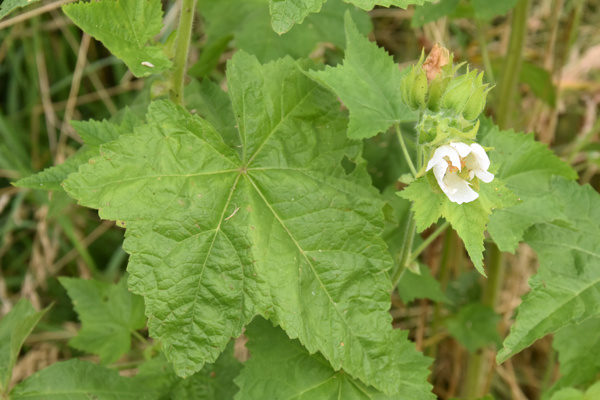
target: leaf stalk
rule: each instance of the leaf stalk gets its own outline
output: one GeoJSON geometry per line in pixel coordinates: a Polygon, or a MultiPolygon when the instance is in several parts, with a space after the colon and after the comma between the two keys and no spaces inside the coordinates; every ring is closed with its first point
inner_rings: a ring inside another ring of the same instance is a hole
{"type": "Polygon", "coordinates": [[[408,261],[409,263],[414,262],[423,251],[441,234],[450,226],[450,222],[446,221],[441,225],[421,243],[412,253],[408,261]]]}
{"type": "Polygon", "coordinates": [[[196,0],[181,0],[183,1],[180,13],[180,19],[177,31],[172,81],[173,87],[171,93],[171,100],[179,105],[184,105],[184,93],[185,79],[187,68],[187,63],[194,17],[195,13],[196,0]]]}
{"type": "Polygon", "coordinates": [[[392,276],[392,280],[393,288],[396,288],[409,262],[410,256],[415,234],[416,234],[416,221],[414,217],[414,213],[410,212],[408,219],[407,226],[403,247],[400,256],[400,261],[397,266],[392,276]]]}
{"type": "Polygon", "coordinates": [[[526,27],[529,4],[529,0],[520,0],[514,9],[509,44],[503,68],[504,74],[499,82],[499,88],[498,93],[499,99],[497,117],[497,123],[502,130],[507,129],[511,115],[511,109],[514,105],[514,96],[518,84],[520,71],[522,62],[522,52],[526,31],[526,27]]]}
{"type": "Polygon", "coordinates": [[[400,128],[399,123],[395,123],[394,126],[397,135],[405,158],[413,176],[413,177],[417,175],[417,171],[414,165],[407,148],[400,128]]]}

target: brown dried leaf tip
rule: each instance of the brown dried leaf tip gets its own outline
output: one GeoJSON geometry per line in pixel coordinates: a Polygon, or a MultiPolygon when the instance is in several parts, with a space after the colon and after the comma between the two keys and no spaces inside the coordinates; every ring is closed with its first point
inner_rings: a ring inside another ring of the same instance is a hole
{"type": "Polygon", "coordinates": [[[421,68],[426,72],[428,82],[431,82],[441,71],[442,67],[448,64],[450,59],[450,55],[449,50],[443,47],[436,43],[435,45],[427,57],[421,68]]]}

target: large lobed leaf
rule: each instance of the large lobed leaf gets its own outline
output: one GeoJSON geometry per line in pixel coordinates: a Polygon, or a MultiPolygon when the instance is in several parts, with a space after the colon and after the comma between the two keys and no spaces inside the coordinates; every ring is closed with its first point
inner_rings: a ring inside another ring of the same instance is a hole
{"type": "Polygon", "coordinates": [[[374,136],[380,132],[385,132],[394,124],[406,120],[415,119],[415,113],[402,101],[400,91],[400,83],[404,73],[399,70],[392,57],[383,49],[378,47],[376,43],[371,42],[358,31],[350,15],[346,14],[345,18],[346,38],[347,43],[343,65],[332,67],[328,66],[324,71],[311,71],[309,75],[336,93],[350,112],[350,122],[348,128],[348,136],[353,139],[360,139],[374,136]]]}
{"type": "Polygon", "coordinates": [[[146,44],[162,29],[162,10],[160,0],[103,0],[99,1],[82,2],[64,5],[63,10],[72,21],[84,31],[103,43],[115,56],[124,61],[133,74],[138,77],[142,77],[161,72],[169,68],[172,64],[160,47],[146,44]]]}
{"type": "Polygon", "coordinates": [[[144,303],[142,298],[131,293],[127,290],[126,279],[122,279],[118,285],[107,284],[100,281],[61,277],[59,281],[65,287],[83,326],[76,337],[70,340],[70,346],[85,351],[99,355],[102,362],[106,364],[115,362],[130,349],[132,332],[145,327],[144,303]]]}
{"type": "Polygon", "coordinates": [[[524,296],[522,304],[518,307],[516,320],[504,342],[504,348],[498,353],[497,360],[502,362],[540,338],[559,329],[600,315],[600,236],[600,195],[590,186],[580,186],[575,182],[569,182],[561,178],[555,178],[551,183],[551,194],[562,207],[569,224],[545,222],[536,224],[526,232],[524,239],[537,253],[540,261],[539,273],[530,279],[531,292],[524,296]]]}
{"type": "MultiPolygon", "coordinates": [[[[246,400],[278,399],[282,400],[301,399],[345,399],[366,400],[417,399],[429,396],[406,388],[395,395],[389,396],[352,378],[346,372],[333,370],[320,353],[312,354],[296,340],[289,340],[284,332],[263,319],[256,318],[248,327],[245,333],[249,338],[247,346],[252,356],[244,365],[242,372],[234,382],[241,388],[235,399],[246,400]]],[[[422,375],[418,372],[411,378],[415,381],[426,379],[426,375],[422,375]]],[[[418,365],[423,361],[415,358],[414,362],[418,365]]],[[[414,348],[405,350],[414,353],[414,348]]]]}
{"type": "Polygon", "coordinates": [[[573,169],[559,158],[545,145],[534,140],[533,134],[516,133],[512,131],[502,131],[488,119],[483,119],[479,134],[481,145],[494,148],[489,153],[492,164],[500,166],[496,176],[505,181],[507,186],[522,200],[521,204],[494,212],[490,219],[488,229],[491,236],[502,251],[514,252],[519,242],[522,242],[525,231],[534,224],[567,218],[563,211],[564,207],[550,191],[550,182],[553,176],[561,176],[567,179],[574,179],[578,176],[573,169]]]}
{"type": "Polygon", "coordinates": [[[392,331],[389,304],[390,282],[386,272],[392,263],[381,238],[383,207],[376,191],[368,186],[365,169],[359,164],[350,175],[339,164],[344,156],[357,160],[360,146],[347,140],[345,133],[346,123],[333,96],[306,77],[290,57],[261,66],[255,58],[239,51],[228,64],[228,87],[238,131],[236,142],[229,147],[210,123],[166,101],[152,103],[147,116],[149,124],[100,148],[103,156],[95,158],[66,180],[63,187],[83,205],[99,209],[101,218],[123,221],[127,229],[124,247],[131,255],[129,266],[131,290],[145,297],[151,335],[160,339],[178,374],[185,376],[198,371],[205,362],[213,362],[232,336],[237,336],[254,315],[261,314],[283,328],[291,338],[298,338],[312,354],[319,350],[337,370],[341,369],[387,393],[413,389],[422,398],[431,398],[425,380],[413,382],[406,377],[427,375],[426,360],[418,353],[400,349],[413,348],[401,332],[392,331]]]}

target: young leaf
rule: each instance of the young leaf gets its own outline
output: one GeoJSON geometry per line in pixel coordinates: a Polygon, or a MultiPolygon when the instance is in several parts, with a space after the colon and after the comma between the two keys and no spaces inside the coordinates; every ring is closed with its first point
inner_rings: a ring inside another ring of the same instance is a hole
{"type": "Polygon", "coordinates": [[[16,9],[21,8],[34,3],[38,2],[40,0],[4,0],[0,6],[0,20],[6,16],[16,9]]]}
{"type": "Polygon", "coordinates": [[[13,183],[14,186],[33,189],[54,190],[62,190],[61,183],[66,179],[68,175],[76,171],[80,165],[86,162],[91,158],[98,155],[98,148],[93,148],[85,147],[61,164],[47,168],[42,171],[21,179],[13,183]]]}
{"type": "Polygon", "coordinates": [[[286,32],[296,23],[301,23],[308,14],[319,12],[322,6],[327,0],[269,0],[269,6],[272,19],[272,27],[275,32],[280,35],[286,32]]]}
{"type": "Polygon", "coordinates": [[[37,312],[35,310],[28,301],[22,298],[13,308],[0,322],[0,394],[4,394],[7,390],[12,374],[13,369],[16,363],[19,353],[24,342],[31,332],[48,309],[37,312]]]}
{"type": "Polygon", "coordinates": [[[496,16],[503,15],[510,11],[516,4],[518,0],[504,0],[500,1],[480,0],[469,0],[474,9],[476,18],[488,20],[496,16]]]}
{"type": "Polygon", "coordinates": [[[142,121],[138,118],[126,107],[121,121],[119,125],[114,124],[105,120],[99,121],[92,120],[86,121],[71,121],[71,124],[77,131],[86,144],[73,156],[68,159],[63,163],[49,168],[13,183],[16,186],[34,189],[55,190],[63,190],[61,183],[66,179],[68,175],[76,171],[81,164],[85,163],[91,158],[99,154],[99,145],[115,140],[123,133],[132,132],[134,127],[142,125],[142,121]]]}
{"type": "Polygon", "coordinates": [[[500,165],[496,177],[505,181],[507,185],[523,202],[513,207],[495,211],[491,217],[488,229],[491,236],[497,244],[500,250],[514,252],[519,242],[523,241],[523,235],[528,228],[537,223],[548,222],[559,219],[567,220],[567,216],[563,213],[564,205],[559,204],[555,196],[550,194],[550,182],[552,177],[557,175],[569,179],[574,179],[578,176],[573,169],[559,158],[545,145],[534,140],[533,134],[516,133],[512,131],[502,131],[488,119],[482,119],[479,135],[481,145],[494,148],[489,153],[492,165],[500,165]]]}
{"type": "Polygon", "coordinates": [[[131,343],[131,333],[145,326],[144,304],[142,298],[131,293],[127,289],[126,278],[122,279],[117,285],[107,284],[100,281],[61,277],[59,281],[65,288],[74,305],[75,310],[78,314],[82,327],[77,336],[69,341],[69,346],[91,353],[98,354],[103,364],[114,363],[121,356],[129,351],[131,343]]]}
{"type": "Polygon", "coordinates": [[[185,379],[177,376],[172,366],[165,357],[163,353],[140,366],[140,373],[133,378],[139,383],[150,388],[156,393],[159,400],[181,399],[206,400],[232,400],[239,389],[233,382],[240,372],[242,365],[234,356],[234,341],[230,341],[225,350],[213,364],[206,364],[199,372],[185,379]]]}
{"type": "Polygon", "coordinates": [[[84,165],[63,184],[68,193],[83,205],[99,209],[101,218],[125,221],[127,229],[124,247],[129,254],[130,289],[145,296],[150,334],[160,339],[178,374],[186,376],[198,371],[205,362],[213,362],[232,336],[239,336],[243,327],[257,314],[264,315],[283,328],[291,338],[298,338],[312,352],[321,351],[336,369],[344,368],[351,375],[392,394],[405,366],[391,355],[405,343],[400,336],[391,337],[391,318],[388,312],[390,284],[386,271],[392,262],[381,237],[383,205],[376,190],[366,185],[364,167],[359,163],[349,175],[339,163],[345,156],[356,161],[361,147],[345,138],[346,122],[334,97],[308,78],[290,57],[261,66],[254,57],[239,51],[228,64],[228,87],[240,138],[228,146],[208,122],[167,101],[151,103],[148,115],[149,124],[100,148],[103,155],[84,165]]]}
{"type": "MultiPolygon", "coordinates": [[[[269,0],[272,23],[273,30],[279,34],[285,33],[296,23],[302,23],[309,13],[318,13],[323,5],[327,0],[269,0]]],[[[434,1],[432,0],[343,0],[365,10],[370,11],[377,5],[386,7],[395,6],[406,9],[409,5],[422,4],[426,1],[434,1]]],[[[331,2],[336,0],[329,0],[331,2]]]]}
{"type": "Polygon", "coordinates": [[[350,112],[350,122],[348,128],[348,136],[353,139],[359,139],[374,136],[380,132],[384,132],[395,123],[405,120],[413,120],[416,114],[402,101],[400,91],[400,82],[404,74],[400,72],[392,57],[375,43],[371,42],[358,31],[351,17],[347,13],[345,17],[346,37],[347,42],[345,57],[343,64],[334,68],[329,66],[324,71],[311,71],[310,76],[329,88],[337,94],[350,112]]]}
{"type": "Polygon", "coordinates": [[[398,292],[403,302],[408,303],[417,298],[426,298],[438,302],[452,303],[443,292],[440,286],[440,282],[431,276],[431,272],[427,266],[419,264],[419,274],[415,273],[409,267],[405,270],[398,284],[398,292]]]}
{"type": "Polygon", "coordinates": [[[584,394],[583,392],[573,388],[566,388],[561,390],[553,395],[549,400],[595,400],[600,398],[600,381],[591,386],[584,394]]]}
{"type": "Polygon", "coordinates": [[[64,5],[63,10],[72,21],[84,31],[103,43],[115,56],[124,61],[127,66],[136,77],[142,77],[161,72],[169,68],[173,64],[159,46],[146,44],[162,29],[162,12],[160,0],[101,0],[86,3],[82,2],[64,5]]]}
{"type": "MultiPolygon", "coordinates": [[[[368,14],[340,0],[331,0],[324,4],[321,12],[317,14],[310,14],[302,24],[295,26],[285,34],[279,35],[272,29],[268,0],[200,0],[199,8],[205,20],[209,46],[216,45],[223,38],[234,37],[236,47],[254,55],[262,62],[274,60],[288,55],[294,58],[308,57],[315,49],[318,43],[329,42],[339,47],[344,47],[345,43],[344,26],[344,15],[348,10],[357,23],[360,32],[365,34],[371,31],[372,27],[368,14]]],[[[194,66],[193,70],[200,70],[202,66],[194,66]]]]}
{"type": "Polygon", "coordinates": [[[528,85],[536,96],[552,107],[556,107],[556,90],[551,73],[546,69],[529,62],[524,61],[521,66],[519,80],[528,85]]]}
{"type": "Polygon", "coordinates": [[[555,333],[553,343],[553,347],[558,353],[560,364],[560,378],[550,389],[549,393],[553,393],[559,389],[571,386],[576,387],[584,387],[592,383],[596,378],[600,372],[600,318],[591,318],[579,324],[568,326],[555,333]]]}
{"type": "Polygon", "coordinates": [[[525,241],[537,252],[540,262],[539,273],[530,279],[531,292],[524,296],[523,301],[517,310],[516,320],[504,342],[504,348],[498,353],[497,360],[502,362],[547,334],[570,325],[580,323],[589,318],[600,316],[600,310],[596,305],[600,303],[600,269],[597,264],[600,257],[600,195],[590,186],[580,186],[575,182],[569,182],[557,177],[551,182],[552,194],[564,207],[564,212],[570,224],[554,224],[547,222],[534,225],[525,235],[525,241]]]}
{"type": "Polygon", "coordinates": [[[387,7],[394,6],[399,7],[405,9],[410,5],[421,5],[427,1],[435,1],[433,0],[347,0],[351,3],[363,9],[368,11],[372,10],[376,6],[380,6],[387,7]]]}
{"type": "Polygon", "coordinates": [[[446,319],[445,323],[450,334],[463,345],[469,352],[473,353],[479,349],[490,344],[500,345],[502,341],[498,332],[497,325],[500,320],[500,316],[495,313],[491,308],[479,303],[473,303],[461,308],[457,314],[446,319]]]}
{"type": "Polygon", "coordinates": [[[442,217],[450,223],[463,241],[470,257],[477,270],[485,276],[482,260],[484,234],[492,210],[511,206],[517,203],[516,196],[508,189],[500,179],[496,178],[489,184],[480,183],[479,198],[471,202],[460,204],[452,202],[443,192],[435,193],[426,175],[409,184],[407,188],[399,192],[400,196],[413,202],[412,208],[417,224],[417,230],[422,231],[442,217]]]}
{"type": "Polygon", "coordinates": [[[416,28],[450,15],[455,11],[461,0],[440,0],[439,2],[433,3],[427,3],[422,6],[416,7],[411,21],[411,27],[416,28]]]}
{"type": "Polygon", "coordinates": [[[116,370],[110,370],[90,362],[75,359],[54,364],[36,373],[17,385],[10,394],[10,400],[87,400],[91,399],[104,400],[148,400],[156,398],[154,392],[134,379],[121,377],[116,370]]]}
{"type": "MultiPolygon", "coordinates": [[[[247,346],[252,356],[245,364],[241,373],[235,382],[241,389],[235,399],[253,400],[272,399],[355,399],[360,400],[376,399],[380,400],[391,399],[431,399],[432,393],[415,391],[415,382],[422,381],[427,377],[411,374],[407,367],[405,375],[395,382],[399,390],[397,395],[389,396],[353,378],[343,371],[335,371],[320,353],[311,354],[298,340],[290,340],[282,330],[275,327],[269,322],[257,317],[248,327],[245,333],[249,338],[247,346]]],[[[417,355],[413,347],[407,343],[405,351],[417,355]]]]}

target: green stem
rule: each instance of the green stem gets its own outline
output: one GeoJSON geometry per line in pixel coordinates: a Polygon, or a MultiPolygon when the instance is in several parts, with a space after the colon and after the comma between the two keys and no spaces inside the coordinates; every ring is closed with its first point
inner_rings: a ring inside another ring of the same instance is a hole
{"type": "Polygon", "coordinates": [[[177,104],[182,105],[184,102],[183,97],[187,62],[192,30],[196,0],[183,0],[179,24],[177,33],[172,80],[173,89],[171,95],[171,100],[177,104]]]}
{"type": "Polygon", "coordinates": [[[412,246],[414,240],[416,225],[416,221],[413,212],[410,212],[409,217],[407,224],[407,229],[405,234],[404,243],[401,254],[400,261],[395,270],[392,276],[393,289],[397,286],[404,271],[408,264],[410,258],[412,246]]]}
{"type": "Polygon", "coordinates": [[[147,340],[138,332],[136,330],[132,330],[130,331],[133,336],[146,346],[150,345],[149,344],[147,340]]]}
{"type": "Polygon", "coordinates": [[[543,377],[542,381],[541,386],[542,391],[545,391],[550,385],[554,372],[556,361],[557,353],[555,349],[551,347],[550,352],[547,363],[546,370],[543,377]]]}
{"type": "Polygon", "coordinates": [[[500,81],[497,94],[499,99],[497,115],[497,123],[501,129],[506,129],[509,124],[512,109],[510,108],[514,107],[514,98],[519,79],[522,57],[522,51],[526,32],[526,28],[529,0],[519,0],[514,10],[511,26],[511,33],[506,57],[503,68],[503,75],[500,81]]]}
{"type": "MultiPolygon", "coordinates": [[[[491,243],[488,249],[487,269],[488,277],[485,289],[482,298],[482,303],[494,310],[502,282],[503,272],[503,255],[495,243],[491,243]]],[[[470,356],[468,366],[465,395],[467,400],[476,399],[485,393],[480,393],[484,381],[487,369],[485,367],[487,351],[483,348],[470,356]]]]}
{"type": "Polygon", "coordinates": [[[487,42],[484,33],[484,29],[481,20],[477,19],[476,21],[476,26],[477,34],[480,45],[482,60],[484,65],[485,71],[488,77],[488,82],[494,82],[495,80],[487,46],[487,42]]]}
{"type": "Polygon", "coordinates": [[[592,141],[594,137],[600,130],[600,119],[597,119],[592,128],[588,131],[575,142],[570,148],[567,158],[567,162],[571,164],[579,152],[592,141]]]}
{"type": "Polygon", "coordinates": [[[494,309],[495,307],[503,276],[503,259],[504,261],[503,253],[500,251],[495,243],[491,243],[488,249],[488,277],[487,282],[483,296],[482,303],[490,308],[494,309]]]}
{"type": "Polygon", "coordinates": [[[446,221],[441,225],[418,246],[412,253],[409,259],[408,263],[414,262],[423,251],[442,233],[445,231],[450,224],[446,221]]]}
{"type": "MultiPolygon", "coordinates": [[[[452,253],[456,251],[456,246],[453,246],[453,234],[452,229],[448,226],[446,229],[440,262],[439,271],[439,280],[441,289],[445,294],[448,283],[450,272],[450,260],[452,253]]],[[[438,334],[442,321],[442,313],[443,303],[439,301],[435,303],[431,327],[432,331],[432,336],[438,334]]],[[[437,351],[437,343],[427,348],[427,355],[435,360],[437,351]]]]}
{"type": "Polygon", "coordinates": [[[405,158],[413,176],[417,176],[417,170],[416,170],[405,143],[402,133],[400,129],[399,123],[395,123],[394,126],[405,158]]]}

